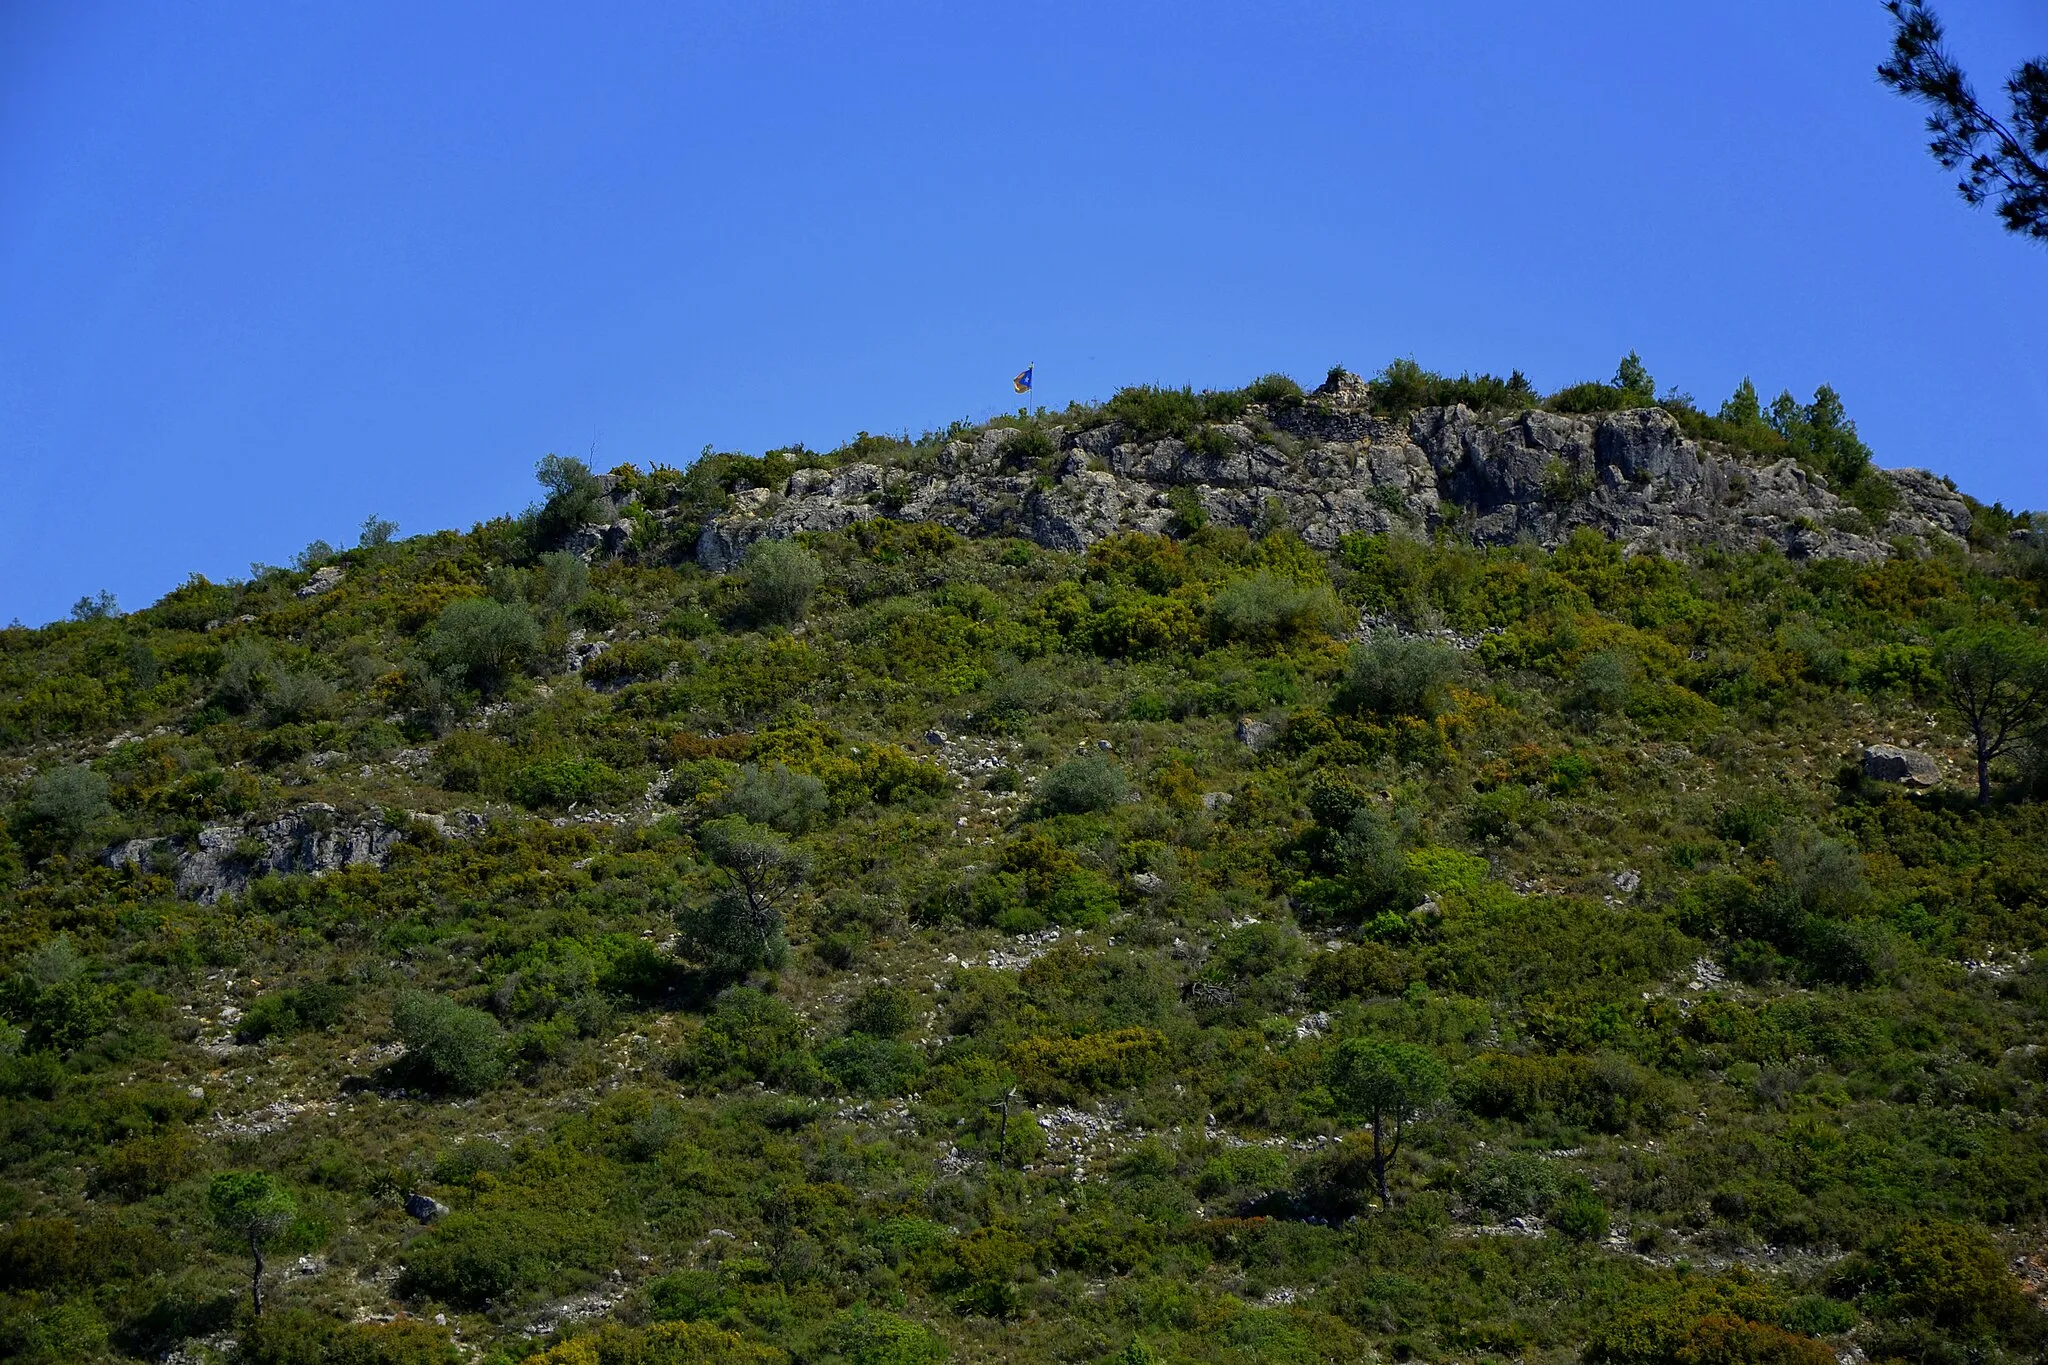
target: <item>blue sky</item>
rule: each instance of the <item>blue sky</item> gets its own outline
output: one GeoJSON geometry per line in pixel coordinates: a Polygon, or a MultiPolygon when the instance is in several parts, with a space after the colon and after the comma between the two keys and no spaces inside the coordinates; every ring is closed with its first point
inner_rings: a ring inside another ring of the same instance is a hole
{"type": "MultiPolygon", "coordinates": [[[[701,448],[830,447],[859,430],[916,430],[1009,407],[1008,376],[1035,360],[1043,403],[1099,397],[1133,381],[1225,387],[1276,369],[1312,382],[1333,362],[1368,372],[1400,354],[1444,370],[1521,368],[1544,388],[1606,375],[1633,346],[1659,379],[1715,404],[1747,373],[1768,393],[1834,383],[1883,464],[1932,466],[1983,498],[2048,507],[2048,256],[1962,204],[1923,149],[1918,112],[1874,81],[1889,29],[1875,0],[1748,3],[1116,4],[102,4],[0,6],[0,617],[45,622],[102,587],[140,607],[198,570],[218,579],[289,558],[315,536],[346,544],[370,511],[417,533],[521,508],[542,453],[682,465],[701,448]]],[[[2048,46],[2048,11],[2035,0],[1945,0],[1937,6],[1982,90],[2048,46]]]]}

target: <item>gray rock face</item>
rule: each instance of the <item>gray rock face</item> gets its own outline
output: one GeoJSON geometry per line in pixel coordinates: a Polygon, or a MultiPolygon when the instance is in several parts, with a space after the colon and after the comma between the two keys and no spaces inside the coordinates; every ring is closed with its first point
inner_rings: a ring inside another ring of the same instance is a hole
{"type": "MultiPolygon", "coordinates": [[[[265,823],[205,827],[189,844],[165,838],[131,840],[108,851],[103,860],[107,866],[169,871],[179,894],[208,905],[245,891],[251,881],[265,875],[317,875],[360,864],[383,868],[392,849],[404,839],[404,831],[377,820],[362,822],[342,820],[333,807],[317,802],[265,823]]],[[[452,838],[480,831],[485,822],[480,815],[461,813],[449,816],[425,815],[414,817],[452,838]]]]}
{"type": "Polygon", "coordinates": [[[1923,470],[1882,471],[1899,496],[1882,526],[1871,526],[1819,478],[1789,459],[1761,466],[1686,438],[1673,416],[1658,407],[1583,416],[1532,410],[1490,418],[1461,406],[1424,410],[1397,424],[1370,413],[1364,383],[1345,375],[1302,405],[1250,409],[1242,420],[1207,428],[1192,444],[1172,437],[1140,442],[1118,424],[1055,434],[1057,451],[1049,462],[1023,458],[1014,429],[994,428],[951,443],[928,472],[860,463],[793,474],[781,488],[741,491],[697,533],[696,560],[717,573],[733,568],[757,539],[840,529],[874,517],[941,524],[962,534],[1020,536],[1052,549],[1079,550],[1120,531],[1163,532],[1175,521],[1168,494],[1191,492],[1211,522],[1252,529],[1282,518],[1314,546],[1332,549],[1345,534],[1409,529],[1421,534],[1446,526],[1484,544],[1557,543],[1584,527],[1623,543],[1632,552],[1682,557],[1707,545],[1748,552],[1774,546],[1791,557],[1882,561],[1899,538],[1923,546],[1968,532],[1969,508],[1950,485],[1923,470]]]}
{"type": "Polygon", "coordinates": [[[1943,776],[1939,762],[1929,754],[1885,744],[1867,746],[1863,751],[1862,768],[1864,775],[1874,780],[1890,782],[1916,788],[1932,788],[1942,785],[1943,776]]]}
{"type": "Polygon", "coordinates": [[[299,588],[295,595],[301,599],[313,597],[329,591],[340,584],[346,575],[345,567],[338,565],[326,565],[315,570],[307,583],[299,588]]]}

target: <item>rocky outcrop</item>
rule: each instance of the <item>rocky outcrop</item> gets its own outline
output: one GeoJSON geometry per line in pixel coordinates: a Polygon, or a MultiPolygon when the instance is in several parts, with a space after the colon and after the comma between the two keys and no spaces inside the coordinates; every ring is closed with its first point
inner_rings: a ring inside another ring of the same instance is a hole
{"type": "Polygon", "coordinates": [[[601,557],[615,556],[623,552],[631,538],[633,524],[625,516],[626,509],[637,501],[637,494],[631,489],[623,486],[616,474],[593,475],[597,495],[592,508],[593,520],[570,533],[560,547],[587,561],[601,557]]]}
{"type": "MultiPolygon", "coordinates": [[[[315,802],[267,822],[203,827],[190,841],[162,838],[132,840],[109,849],[103,860],[107,865],[168,872],[179,894],[208,904],[245,891],[251,881],[266,875],[318,875],[352,866],[384,867],[392,850],[406,837],[407,830],[378,819],[344,819],[332,806],[315,802]]],[[[486,821],[479,814],[459,813],[451,815],[412,814],[411,821],[428,825],[451,838],[479,831],[486,821]]]]}
{"type": "Polygon", "coordinates": [[[317,596],[329,591],[338,586],[346,576],[346,569],[338,565],[325,565],[313,571],[307,583],[298,588],[295,595],[302,599],[317,596]]]}
{"type": "Polygon", "coordinates": [[[756,540],[840,529],[874,517],[942,524],[963,534],[1020,536],[1052,549],[1078,550],[1119,531],[1165,531],[1177,520],[1171,499],[1191,494],[1209,521],[1252,529],[1282,518],[1312,544],[1331,549],[1347,533],[1447,527],[1482,544],[1555,543],[1587,527],[1639,551],[1681,557],[1706,546],[1751,551],[1773,546],[1794,558],[1884,559],[1899,539],[1922,546],[1969,531],[1969,507],[1947,482],[1918,469],[1880,472],[1899,495],[1883,525],[1872,526],[1818,476],[1789,459],[1763,465],[1695,441],[1660,407],[1580,416],[1536,410],[1491,417],[1460,406],[1424,410],[1395,423],[1371,413],[1367,386],[1345,374],[1302,404],[1252,408],[1238,421],[1206,427],[1193,439],[1138,440],[1117,424],[1057,433],[1052,453],[1012,428],[990,428],[949,444],[932,469],[908,470],[863,463],[800,471],[778,489],[745,489],[700,529],[696,561],[717,573],[733,568],[756,540]]]}

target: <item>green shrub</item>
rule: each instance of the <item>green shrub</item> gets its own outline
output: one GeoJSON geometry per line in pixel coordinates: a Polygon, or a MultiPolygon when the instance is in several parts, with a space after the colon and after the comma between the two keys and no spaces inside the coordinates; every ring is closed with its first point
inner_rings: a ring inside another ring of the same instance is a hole
{"type": "Polygon", "coordinates": [[[792,625],[802,620],[818,587],[823,582],[823,570],[815,556],[801,546],[789,540],[764,539],[749,547],[743,562],[745,573],[745,600],[751,618],[763,624],[792,625]]]}
{"type": "Polygon", "coordinates": [[[433,1300],[472,1310],[513,1303],[544,1293],[557,1294],[587,1287],[614,1263],[621,1243],[616,1229],[594,1216],[535,1208],[495,1208],[447,1215],[406,1246],[396,1290],[402,1296],[433,1300]]]}
{"type": "Polygon", "coordinates": [[[12,1302],[0,1301],[0,1356],[19,1365],[64,1365],[106,1358],[109,1341],[108,1325],[89,1300],[54,1301],[26,1296],[12,1302]]]}
{"type": "Polygon", "coordinates": [[[718,1272],[703,1270],[679,1270],[645,1282],[636,1293],[639,1307],[646,1317],[656,1322],[713,1320],[719,1318],[737,1302],[738,1296],[718,1272]]]}
{"type": "Polygon", "coordinates": [[[818,1062],[840,1087],[854,1094],[866,1096],[888,1096],[904,1094],[912,1090],[923,1071],[922,1057],[916,1049],[900,1040],[853,1033],[824,1046],[817,1054],[818,1062]]]}
{"type": "Polygon", "coordinates": [[[252,1319],[241,1334],[236,1359],[252,1365],[457,1365],[461,1358],[446,1327],[407,1317],[386,1323],[348,1323],[301,1308],[289,1308],[252,1319]]]}
{"type": "MultiPolygon", "coordinates": [[[[530,590],[534,604],[550,614],[558,615],[578,610],[585,606],[590,593],[590,576],[587,564],[575,554],[565,551],[556,551],[541,555],[531,575],[530,590]]],[[[617,623],[623,616],[609,620],[602,619],[606,613],[600,610],[598,619],[584,622],[601,627],[617,623]]]]}
{"type": "Polygon", "coordinates": [[[1102,754],[1088,754],[1065,761],[1049,771],[1039,783],[1036,794],[1038,807],[1050,813],[1072,815],[1108,812],[1123,802],[1128,792],[1128,783],[1120,766],[1102,754]]]}
{"type": "Polygon", "coordinates": [[[0,1280],[16,1292],[76,1288],[139,1279],[174,1265],[181,1249],[167,1244],[154,1228],[101,1218],[83,1223],[68,1219],[30,1217],[16,1219],[0,1226],[0,1280]]]}
{"type": "Polygon", "coordinates": [[[714,802],[714,808],[721,816],[738,816],[758,826],[771,828],[788,835],[803,835],[822,822],[830,806],[824,782],[812,775],[796,773],[780,762],[764,769],[753,764],[743,764],[714,802]]]}
{"type": "Polygon", "coordinates": [[[1193,536],[1208,525],[1208,514],[1198,494],[1191,487],[1177,486],[1168,490],[1167,500],[1172,516],[1170,528],[1172,534],[1183,537],[1193,536]]]}
{"type": "Polygon", "coordinates": [[[1592,1365],[1830,1365],[1837,1357],[1824,1343],[1792,1333],[1771,1323],[1759,1322],[1725,1312],[1696,1315],[1677,1308],[1658,1306],[1626,1316],[1596,1334],[1584,1358],[1592,1365]]]}
{"type": "Polygon", "coordinates": [[[1312,1003],[1324,1008],[1346,998],[1362,996],[1395,996],[1405,990],[1413,974],[1402,954],[1384,944],[1368,942],[1344,947],[1338,951],[1318,954],[1310,960],[1306,975],[1306,988],[1312,1003]]]}
{"type": "Polygon", "coordinates": [[[1667,1123],[1679,1100],[1670,1081],[1622,1057],[1530,1057],[1488,1052],[1467,1065],[1454,1080],[1453,1094],[1463,1106],[1482,1116],[1525,1119],[1548,1114],[1601,1131],[1619,1133],[1637,1126],[1654,1130],[1667,1123]]]}
{"type": "Polygon", "coordinates": [[[1010,1050],[1010,1062],[1027,1091],[1036,1098],[1067,1099],[1142,1085],[1166,1059],[1166,1038],[1153,1029],[1136,1027],[1070,1038],[1034,1037],[1025,1039],[1010,1050]]]}
{"type": "Polygon", "coordinates": [[[1270,373],[1255,380],[1242,391],[1249,401],[1277,408],[1299,406],[1306,396],[1300,384],[1285,374],[1270,373]]]}
{"type": "Polygon", "coordinates": [[[1551,395],[1543,404],[1548,410],[1570,414],[1594,414],[1645,406],[1647,402],[1642,396],[1597,380],[1568,386],[1551,395]]]}
{"type": "Polygon", "coordinates": [[[1634,659],[1620,650],[1606,650],[1590,655],[1578,664],[1566,700],[1567,709],[1586,715],[1616,715],[1627,709],[1638,671],[1634,659]]]}
{"type": "Polygon", "coordinates": [[[0,986],[0,1010],[23,1028],[22,1042],[29,1053],[70,1054],[95,1041],[115,1023],[118,1002],[112,989],[98,980],[84,956],[77,951],[69,936],[60,934],[27,951],[17,961],[16,969],[0,986]]]}
{"type": "Polygon", "coordinates": [[[933,1365],[947,1358],[948,1352],[943,1340],[926,1326],[888,1312],[863,1306],[841,1311],[829,1328],[826,1336],[832,1350],[849,1365],[933,1365]]]}
{"type": "Polygon", "coordinates": [[[112,813],[109,779],[87,766],[63,766],[37,776],[29,782],[15,822],[18,836],[25,844],[55,850],[65,850],[74,847],[112,813]]]}
{"type": "Polygon", "coordinates": [[[806,1045],[803,1021],[786,1004],[752,988],[736,987],[722,993],[715,1008],[674,1061],[673,1068],[679,1076],[711,1089],[728,1089],[752,1081],[812,1088],[820,1072],[806,1045]]]}
{"type": "Polygon", "coordinates": [[[180,1126],[158,1133],[131,1138],[110,1147],[93,1174],[92,1187],[96,1192],[133,1200],[148,1199],[197,1174],[202,1167],[201,1146],[180,1126]]]}
{"type": "Polygon", "coordinates": [[[1462,374],[1456,380],[1425,369],[1412,359],[1398,359],[1389,363],[1371,381],[1371,404],[1376,413],[1397,420],[1423,408],[1461,404],[1480,412],[1523,409],[1533,406],[1538,398],[1531,384],[1517,369],[1507,380],[1490,374],[1462,374]]]}
{"type": "Polygon", "coordinates": [[[595,520],[599,513],[604,490],[596,475],[581,460],[551,454],[540,459],[536,467],[536,477],[548,494],[545,503],[533,517],[534,544],[544,548],[556,547],[568,535],[595,520]]]}
{"type": "Polygon", "coordinates": [[[1371,717],[1434,717],[1448,705],[1448,689],[1463,668],[1457,652],[1441,644],[1382,632],[1349,650],[1337,694],[1337,704],[1354,713],[1371,717]]]}
{"type": "Polygon", "coordinates": [[[600,806],[617,801],[628,794],[628,783],[624,777],[600,760],[582,757],[558,757],[530,764],[513,772],[507,784],[507,795],[527,808],[563,810],[576,805],[600,806]]]}
{"type": "Polygon", "coordinates": [[[339,983],[321,983],[266,994],[254,1000],[236,1027],[237,1040],[246,1044],[272,1037],[285,1037],[303,1031],[323,1031],[341,1022],[353,993],[346,985],[339,983]]]}
{"type": "Polygon", "coordinates": [[[461,1006],[446,997],[411,991],[400,998],[393,1011],[394,1028],[405,1047],[406,1066],[423,1084],[460,1094],[476,1094],[492,1087],[502,1077],[507,1060],[504,1035],[496,1020],[484,1012],[461,1006]]]}
{"type": "Polygon", "coordinates": [[[1566,1192],[1550,1211],[1551,1221],[1559,1233],[1568,1241],[1583,1244],[1599,1242],[1606,1237],[1609,1226],[1608,1210],[1595,1193],[1587,1187],[1566,1192]]]}
{"type": "Polygon", "coordinates": [[[1843,1283],[1859,1295],[1869,1313],[1883,1317],[1922,1320],[1958,1340],[1977,1338],[2044,1339],[2037,1312],[1997,1244],[1980,1228],[1940,1220],[1919,1220],[1898,1225],[1874,1237],[1840,1272],[1843,1283]]]}
{"type": "Polygon", "coordinates": [[[1179,389],[1133,386],[1118,390],[1104,407],[1103,418],[1126,426],[1133,440],[1146,441],[1172,437],[1187,441],[1205,424],[1234,421],[1250,400],[1243,391],[1196,392],[1190,388],[1179,389]]]}
{"type": "Polygon", "coordinates": [[[1564,1181],[1554,1162],[1533,1153],[1510,1152],[1482,1157],[1464,1173],[1463,1189],[1474,1204],[1491,1214],[1506,1217],[1540,1215],[1553,1208],[1564,1188],[1564,1181]]]}
{"type": "Polygon", "coordinates": [[[1350,625],[1347,612],[1327,585],[1301,583],[1266,571],[1234,580],[1217,593],[1210,606],[1212,629],[1221,639],[1263,648],[1336,633],[1350,625]]]}
{"type": "Polygon", "coordinates": [[[922,1013],[920,998],[911,990],[886,984],[874,984],[863,989],[850,1004],[847,1011],[847,1028],[849,1032],[863,1033],[879,1038],[898,1038],[915,1027],[922,1013]]]}
{"type": "Polygon", "coordinates": [[[671,1321],[636,1329],[608,1321],[538,1354],[524,1357],[532,1365],[787,1365],[790,1356],[777,1348],[756,1344],[733,1333],[701,1322],[671,1321]]]}
{"type": "Polygon", "coordinates": [[[424,643],[425,654],[440,668],[465,685],[487,695],[500,692],[509,679],[538,660],[541,643],[540,627],[524,602],[504,602],[481,598],[464,598],[445,606],[424,643]]]}

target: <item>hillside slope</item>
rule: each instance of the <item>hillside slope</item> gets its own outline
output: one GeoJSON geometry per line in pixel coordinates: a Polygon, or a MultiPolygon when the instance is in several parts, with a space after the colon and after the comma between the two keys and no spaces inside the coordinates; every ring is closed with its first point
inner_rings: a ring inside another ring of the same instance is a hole
{"type": "Polygon", "coordinates": [[[932,434],[601,474],[550,458],[543,505],[467,532],[366,540],[226,585],[195,579],[146,610],[0,634],[0,1164],[0,1349],[16,1360],[672,1362],[1580,1360],[1631,1362],[2036,1359],[2047,1346],[2048,1123],[2043,1116],[2048,781],[2024,745],[1998,759],[1984,803],[1942,665],[1966,641],[2036,651],[2048,566],[2033,525],[1922,473],[1876,470],[1826,396],[1763,416],[1752,395],[1711,417],[1622,381],[1536,400],[1518,381],[1444,379],[1394,365],[1370,386],[1338,371],[1314,394],[1273,378],[1228,395],[1129,389],[1105,405],[932,434]],[[262,1316],[250,1311],[251,1245],[265,1253],[262,1316]]]}

